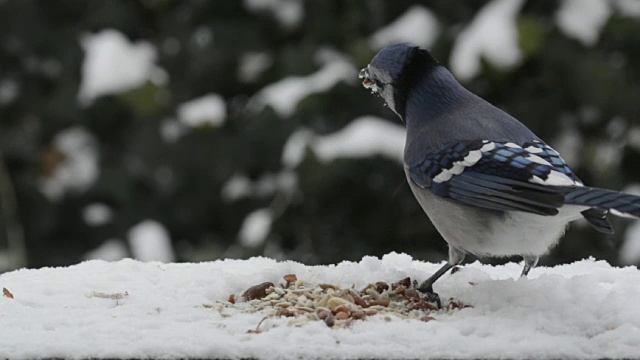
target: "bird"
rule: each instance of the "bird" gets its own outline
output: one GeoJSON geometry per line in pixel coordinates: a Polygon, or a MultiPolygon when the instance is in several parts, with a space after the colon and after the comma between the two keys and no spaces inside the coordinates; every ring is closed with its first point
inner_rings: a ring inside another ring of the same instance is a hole
{"type": "Polygon", "coordinates": [[[382,48],[359,74],[363,86],[377,96],[400,118],[407,130],[403,159],[404,171],[411,191],[426,214],[448,245],[448,261],[416,288],[440,305],[439,295],[433,291],[433,284],[453,267],[462,263],[468,253],[482,258],[494,257],[522,256],[524,264],[521,277],[526,277],[542,256],[556,245],[570,222],[583,218],[598,231],[611,234],[613,230],[608,214],[635,218],[640,217],[640,196],[585,186],[559,154],[517,119],[468,90],[456,80],[452,73],[432,56],[430,51],[411,43],[395,43],[382,48]]]}

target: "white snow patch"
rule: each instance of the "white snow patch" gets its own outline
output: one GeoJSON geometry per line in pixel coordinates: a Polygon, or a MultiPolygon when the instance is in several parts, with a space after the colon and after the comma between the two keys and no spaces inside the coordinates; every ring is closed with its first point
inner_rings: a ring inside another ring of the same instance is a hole
{"type": "MultiPolygon", "coordinates": [[[[356,68],[350,61],[335,58],[330,61],[325,61],[326,63],[316,72],[307,76],[295,76],[287,77],[275,83],[269,85],[260,90],[250,101],[249,107],[256,111],[260,111],[266,106],[271,106],[281,117],[288,117],[293,114],[299,102],[311,95],[328,91],[340,82],[355,83],[357,79],[358,72],[356,68]]],[[[320,53],[317,57],[321,58],[326,58],[330,55],[325,51],[320,53]]]]}
{"type": "Polygon", "coordinates": [[[634,126],[627,130],[626,139],[626,145],[630,146],[631,147],[635,150],[640,150],[640,126],[634,126]]]}
{"type": "Polygon", "coordinates": [[[296,189],[297,179],[295,172],[285,170],[275,174],[265,174],[255,181],[252,181],[244,175],[240,174],[235,174],[222,186],[221,195],[224,201],[235,201],[247,197],[266,197],[272,195],[277,191],[281,191],[287,194],[291,194],[296,189]]]}
{"type": "Polygon", "coordinates": [[[163,139],[167,143],[174,143],[180,139],[184,135],[188,132],[189,128],[179,121],[173,118],[168,118],[161,121],[160,126],[160,133],[163,139]]]}
{"type": "Polygon", "coordinates": [[[238,79],[244,83],[251,83],[257,81],[261,74],[271,66],[273,62],[273,58],[269,54],[261,52],[249,52],[244,54],[240,57],[238,69],[238,79]]]}
{"type": "Polygon", "coordinates": [[[311,145],[313,150],[321,161],[332,161],[338,158],[361,158],[379,155],[402,162],[405,139],[405,129],[388,121],[371,116],[364,116],[354,120],[341,130],[325,136],[316,137],[311,145]]]}
{"type": "Polygon", "coordinates": [[[200,26],[191,34],[191,41],[199,48],[204,48],[212,42],[213,38],[213,32],[210,26],[200,26]]]}
{"type": "Polygon", "coordinates": [[[596,144],[596,149],[593,160],[592,167],[599,172],[606,173],[618,167],[622,159],[622,152],[625,144],[619,141],[601,141],[596,144]]]}
{"type": "Polygon", "coordinates": [[[593,46],[598,40],[602,29],[611,15],[611,9],[608,1],[602,0],[564,0],[556,14],[556,24],[565,34],[578,40],[587,46],[593,46]]]}
{"type": "Polygon", "coordinates": [[[237,297],[250,286],[267,281],[282,282],[282,275],[293,273],[301,280],[359,288],[376,281],[394,282],[405,277],[422,280],[443,265],[414,261],[407,255],[389,254],[381,258],[365,257],[359,262],[348,262],[327,266],[307,266],[294,262],[278,262],[265,258],[184,264],[144,263],[128,259],[117,262],[92,261],[69,267],[18,270],[0,275],[0,286],[13,292],[14,300],[0,295],[0,358],[232,358],[280,359],[381,358],[636,358],[640,347],[640,312],[631,301],[640,297],[640,274],[635,267],[615,268],[602,261],[587,260],[552,268],[536,267],[527,278],[518,279],[522,264],[492,266],[475,263],[463,266],[457,273],[444,275],[434,286],[444,300],[452,297],[472,306],[466,309],[433,313],[434,320],[427,322],[377,315],[342,329],[331,329],[321,322],[312,322],[299,327],[287,325],[291,318],[271,316],[261,325],[262,334],[248,334],[265,316],[265,312],[247,313],[232,307],[219,311],[201,306],[226,299],[233,293],[237,297]]]}
{"type": "Polygon", "coordinates": [[[218,127],[225,123],[227,113],[225,100],[220,95],[211,93],[189,101],[178,106],[177,112],[179,121],[189,127],[198,127],[208,125],[215,127],[218,127]]]}
{"type": "Polygon", "coordinates": [[[222,199],[226,201],[233,201],[250,196],[252,193],[252,183],[250,179],[244,175],[238,174],[234,174],[223,186],[221,192],[222,199]]]}
{"type": "Polygon", "coordinates": [[[309,130],[305,129],[301,129],[296,131],[290,136],[285,144],[282,156],[282,162],[287,168],[291,168],[295,167],[304,160],[305,151],[315,135],[309,130]]]}
{"type": "Polygon", "coordinates": [[[625,233],[623,242],[620,248],[619,253],[619,259],[621,263],[627,265],[631,265],[640,263],[640,221],[635,221],[632,225],[628,227],[625,233]]]}
{"type": "Polygon", "coordinates": [[[263,209],[259,209],[254,211],[247,216],[244,221],[239,232],[239,238],[241,245],[252,248],[256,248],[263,244],[269,234],[273,220],[273,215],[271,210],[267,208],[263,209]]]}
{"type": "Polygon", "coordinates": [[[51,176],[41,178],[39,186],[40,190],[51,200],[58,200],[66,191],[76,191],[80,192],[85,190],[94,183],[99,174],[98,161],[98,151],[95,139],[89,132],[82,128],[78,127],[74,127],[62,131],[56,135],[52,142],[52,147],[62,155],[63,160],[55,169],[51,176]]]}
{"type": "Polygon", "coordinates": [[[628,133],[629,129],[628,125],[629,121],[625,117],[617,115],[617,116],[612,117],[609,121],[606,126],[606,134],[609,139],[613,139],[617,140],[625,137],[623,136],[628,133]]]}
{"type": "Polygon", "coordinates": [[[258,197],[263,197],[271,195],[277,191],[281,191],[290,195],[296,188],[297,184],[297,176],[295,172],[285,170],[275,174],[267,174],[258,179],[258,180],[254,185],[253,194],[258,197]]]}
{"type": "Polygon", "coordinates": [[[395,125],[383,119],[372,116],[364,116],[355,119],[342,129],[329,135],[319,136],[305,129],[299,130],[292,134],[285,145],[282,157],[283,164],[289,168],[296,167],[304,158],[305,152],[308,146],[321,161],[329,162],[339,158],[365,158],[379,155],[402,162],[405,139],[405,129],[399,125],[395,125]]]}
{"type": "Polygon", "coordinates": [[[412,42],[422,47],[427,48],[431,47],[437,38],[439,31],[439,25],[436,17],[433,12],[421,5],[413,5],[401,16],[391,23],[372,34],[369,41],[370,46],[374,49],[380,49],[387,45],[398,42],[412,42]]]}
{"type": "Polygon", "coordinates": [[[20,92],[19,84],[15,81],[10,79],[4,79],[0,81],[0,105],[5,105],[13,102],[18,96],[20,92]]]}
{"type": "Polygon", "coordinates": [[[623,188],[622,192],[629,194],[636,195],[640,196],[640,183],[632,183],[627,185],[623,188]]]}
{"type": "Polygon", "coordinates": [[[11,257],[12,255],[10,252],[6,251],[0,251],[0,273],[7,271],[11,269],[12,261],[11,257]]]}
{"type": "Polygon", "coordinates": [[[451,55],[451,68],[454,74],[462,80],[471,79],[479,73],[481,64],[481,58],[485,58],[496,67],[507,69],[519,64],[523,56],[519,44],[519,37],[516,24],[516,18],[524,2],[523,0],[494,0],[483,7],[476,15],[472,22],[460,34],[456,40],[451,55]]]}
{"type": "Polygon", "coordinates": [[[596,44],[604,27],[615,9],[620,16],[636,18],[640,17],[640,1],[634,0],[563,0],[562,4],[556,14],[556,25],[568,36],[577,39],[586,46],[592,46],[596,44]]]}
{"type": "Polygon", "coordinates": [[[129,253],[126,247],[123,242],[117,239],[110,239],[105,242],[95,249],[91,251],[84,256],[84,259],[89,260],[96,260],[113,261],[117,261],[129,257],[129,253]]]}
{"type": "Polygon", "coordinates": [[[175,261],[175,256],[173,251],[169,234],[162,224],[153,220],[146,220],[137,224],[130,229],[128,233],[128,240],[133,256],[140,261],[153,261],[170,262],[175,261]]]}
{"type": "Polygon", "coordinates": [[[640,17],[640,1],[636,0],[614,0],[613,3],[617,9],[617,10],[621,15],[631,17],[636,17],[634,18],[640,17]]]}
{"type": "Polygon", "coordinates": [[[113,211],[110,207],[103,203],[93,203],[88,205],[83,209],[82,214],[84,220],[86,224],[93,226],[100,226],[105,224],[109,222],[113,219],[113,211]]]}
{"type": "Polygon", "coordinates": [[[582,160],[583,141],[581,136],[575,125],[571,124],[564,126],[557,139],[555,139],[553,148],[560,154],[567,164],[571,164],[574,168],[580,167],[582,160]]]}
{"type": "Polygon", "coordinates": [[[255,13],[266,12],[270,12],[276,20],[278,20],[280,24],[286,27],[293,27],[299,24],[302,20],[304,16],[304,3],[299,0],[244,0],[244,4],[246,8],[255,13]]]}
{"type": "Polygon", "coordinates": [[[80,102],[86,105],[91,103],[95,98],[105,95],[121,93],[139,87],[152,77],[156,68],[154,64],[156,57],[156,50],[150,43],[142,41],[133,43],[128,40],[125,35],[116,30],[108,29],[92,35],[84,35],[81,39],[81,44],[85,52],[85,58],[81,68],[82,79],[78,96],[80,102]]]}

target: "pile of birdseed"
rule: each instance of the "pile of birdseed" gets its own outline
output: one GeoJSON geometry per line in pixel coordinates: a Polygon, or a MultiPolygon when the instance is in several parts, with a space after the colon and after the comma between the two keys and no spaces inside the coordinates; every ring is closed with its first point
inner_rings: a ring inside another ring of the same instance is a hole
{"type": "MultiPolygon", "coordinates": [[[[413,286],[410,278],[406,278],[394,283],[378,282],[368,285],[361,290],[356,290],[354,286],[345,288],[332,284],[314,284],[298,279],[295,273],[283,276],[285,282],[278,285],[268,282],[249,287],[237,300],[235,295],[230,295],[229,300],[205,306],[222,312],[227,308],[235,308],[246,313],[265,312],[266,317],[291,317],[290,326],[299,326],[312,321],[322,321],[331,328],[348,327],[353,321],[364,320],[368,317],[378,315],[425,321],[436,320],[432,315],[436,312],[471,307],[451,298],[442,310],[421,295],[413,286]]],[[[260,323],[255,331],[250,329],[250,333],[260,333],[260,323]]]]}

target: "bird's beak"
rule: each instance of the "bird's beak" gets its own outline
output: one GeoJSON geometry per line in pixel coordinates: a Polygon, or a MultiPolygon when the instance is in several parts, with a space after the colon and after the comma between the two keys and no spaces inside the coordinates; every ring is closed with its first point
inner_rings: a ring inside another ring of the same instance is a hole
{"type": "Polygon", "coordinates": [[[369,89],[373,87],[375,85],[375,81],[371,80],[369,76],[369,72],[368,68],[369,67],[361,69],[361,70],[359,74],[359,79],[363,79],[362,84],[365,88],[369,89]]]}

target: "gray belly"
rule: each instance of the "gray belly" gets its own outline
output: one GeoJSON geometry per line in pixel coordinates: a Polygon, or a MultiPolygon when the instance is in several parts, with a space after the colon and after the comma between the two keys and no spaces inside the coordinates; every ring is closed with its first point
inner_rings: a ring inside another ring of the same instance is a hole
{"type": "Polygon", "coordinates": [[[522,212],[511,211],[503,212],[462,205],[451,200],[433,195],[430,191],[417,186],[407,177],[410,187],[417,200],[436,228],[449,245],[465,252],[481,256],[542,255],[555,245],[564,232],[568,223],[580,217],[580,213],[584,208],[573,206],[566,206],[561,209],[559,214],[555,216],[544,216],[522,212]]]}

